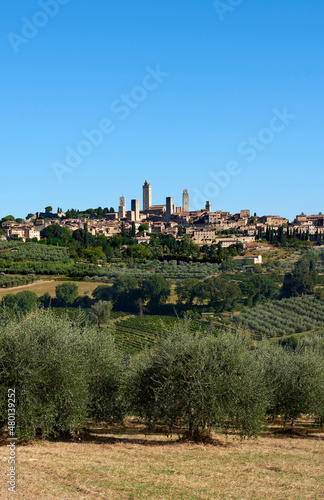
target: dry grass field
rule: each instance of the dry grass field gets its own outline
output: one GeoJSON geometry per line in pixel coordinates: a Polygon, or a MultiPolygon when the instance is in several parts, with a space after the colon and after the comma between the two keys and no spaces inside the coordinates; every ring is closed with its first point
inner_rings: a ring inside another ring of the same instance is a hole
{"type": "Polygon", "coordinates": [[[175,289],[176,289],[176,285],[175,284],[171,284],[171,293],[169,297],[166,302],[166,303],[171,304],[176,304],[177,302],[177,295],[175,289]]]}
{"type": "MultiPolygon", "coordinates": [[[[28,290],[34,292],[38,296],[42,296],[46,291],[53,297],[55,297],[55,290],[56,286],[67,282],[68,281],[52,280],[40,280],[34,283],[10,288],[0,288],[0,301],[4,295],[9,294],[15,294],[19,292],[24,290],[28,290]]],[[[77,282],[70,281],[68,282],[75,283],[78,287],[79,291],[79,295],[83,295],[85,291],[90,291],[90,296],[93,291],[100,283],[83,282],[75,281],[77,282]]]]}
{"type": "MultiPolygon", "coordinates": [[[[124,428],[119,427],[107,428],[99,426],[80,442],[39,442],[18,447],[16,499],[63,499],[152,499],[156,500],[233,499],[260,499],[296,500],[319,499],[324,497],[324,434],[317,431],[310,431],[307,436],[288,436],[281,433],[265,433],[256,440],[246,440],[242,442],[236,439],[219,436],[215,445],[183,443],[176,442],[177,437],[169,438],[161,434],[144,435],[140,424],[133,423],[124,428]]],[[[5,483],[8,470],[7,449],[4,444],[0,449],[1,478],[0,499],[14,498],[13,494],[7,492],[5,483]]]]}

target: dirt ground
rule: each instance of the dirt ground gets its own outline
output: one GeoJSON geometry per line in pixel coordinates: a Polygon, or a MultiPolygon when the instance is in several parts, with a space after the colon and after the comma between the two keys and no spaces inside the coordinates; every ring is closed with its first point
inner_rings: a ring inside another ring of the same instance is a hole
{"type": "MultiPolygon", "coordinates": [[[[24,290],[28,290],[34,292],[38,296],[42,296],[46,291],[53,297],[55,297],[55,287],[61,284],[66,283],[66,281],[52,280],[40,280],[33,283],[10,288],[0,288],[0,300],[4,295],[11,294],[15,294],[19,292],[24,290]]],[[[83,295],[85,291],[90,291],[90,296],[93,291],[100,283],[83,282],[75,281],[77,282],[69,281],[69,283],[75,283],[78,287],[79,291],[79,295],[83,295]]]]}
{"type": "Polygon", "coordinates": [[[4,444],[0,448],[1,499],[95,499],[152,499],[156,500],[173,499],[177,500],[210,499],[263,499],[294,500],[319,499],[324,497],[324,433],[317,430],[309,431],[308,435],[289,435],[273,431],[265,433],[255,440],[240,440],[217,435],[216,445],[184,443],[177,442],[177,435],[169,438],[162,434],[144,435],[142,426],[135,424],[126,428],[97,426],[93,428],[88,436],[77,442],[57,442],[41,441],[17,447],[17,494],[7,492],[6,477],[8,470],[8,448],[4,444]]]}

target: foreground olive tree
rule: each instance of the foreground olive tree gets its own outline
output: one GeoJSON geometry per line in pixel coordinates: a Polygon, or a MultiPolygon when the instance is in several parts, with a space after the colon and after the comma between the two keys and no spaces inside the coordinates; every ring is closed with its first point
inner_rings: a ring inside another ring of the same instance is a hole
{"type": "Polygon", "coordinates": [[[88,365],[88,387],[90,392],[88,410],[88,415],[93,421],[102,422],[111,422],[115,420],[121,421],[126,414],[127,404],[124,395],[124,391],[127,367],[127,358],[117,349],[114,338],[109,328],[103,328],[99,329],[93,328],[87,328],[85,335],[85,349],[84,353],[87,359],[88,365]]]}
{"type": "Polygon", "coordinates": [[[280,417],[285,425],[289,421],[293,426],[296,420],[303,415],[311,415],[323,423],[324,411],[324,380],[323,341],[309,338],[298,343],[296,350],[267,342],[259,343],[256,350],[256,357],[266,385],[268,401],[267,416],[273,418],[280,417]]]}
{"type": "Polygon", "coordinates": [[[67,319],[55,316],[51,310],[40,310],[27,320],[3,321],[0,330],[0,403],[1,427],[4,428],[7,420],[7,397],[8,389],[16,389],[16,437],[34,438],[38,432],[44,437],[68,433],[73,436],[83,427],[89,417],[98,420],[109,420],[121,416],[119,394],[123,371],[122,358],[116,349],[112,335],[106,329],[98,332],[97,328],[90,326],[81,327],[76,318],[72,322],[67,319]]]}
{"type": "Polygon", "coordinates": [[[265,387],[246,340],[243,335],[224,332],[215,337],[198,333],[192,334],[187,323],[183,326],[179,325],[175,330],[162,336],[153,350],[145,352],[133,359],[129,376],[129,397],[134,412],[146,418],[147,422],[151,424],[161,423],[170,432],[175,432],[189,439],[199,440],[213,428],[221,430],[235,429],[243,436],[256,436],[260,432],[267,403],[265,387]]]}

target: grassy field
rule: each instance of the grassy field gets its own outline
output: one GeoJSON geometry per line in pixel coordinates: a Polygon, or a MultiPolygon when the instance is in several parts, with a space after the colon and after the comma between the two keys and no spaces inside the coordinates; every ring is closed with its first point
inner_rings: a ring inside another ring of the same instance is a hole
{"type": "MultiPolygon", "coordinates": [[[[230,437],[218,436],[217,445],[207,445],[176,442],[177,437],[169,438],[161,434],[144,435],[142,426],[134,422],[126,427],[107,428],[100,426],[93,428],[85,440],[78,442],[39,442],[18,447],[17,472],[17,492],[15,498],[22,499],[126,499],[183,500],[206,499],[290,499],[299,500],[324,498],[324,472],[323,468],[324,434],[317,431],[310,431],[307,436],[289,436],[279,433],[265,433],[256,440],[239,441],[230,437]]],[[[5,479],[8,467],[7,458],[7,449],[4,444],[0,449],[1,476],[0,495],[2,499],[12,498],[6,492],[5,479]]]]}
{"type": "Polygon", "coordinates": [[[171,304],[176,304],[177,302],[177,295],[175,290],[176,286],[173,282],[171,285],[171,293],[166,303],[171,304]]]}
{"type": "MultiPolygon", "coordinates": [[[[19,292],[24,290],[28,290],[34,292],[38,296],[40,296],[47,292],[53,297],[55,297],[55,290],[56,286],[61,284],[66,283],[66,281],[54,280],[40,280],[36,282],[28,285],[24,285],[16,287],[10,288],[4,288],[0,289],[0,301],[4,295],[11,294],[15,294],[19,292]]],[[[93,291],[98,285],[98,283],[93,283],[77,281],[68,281],[77,284],[79,291],[79,295],[83,295],[85,291],[90,291],[90,296],[93,291]]]]}

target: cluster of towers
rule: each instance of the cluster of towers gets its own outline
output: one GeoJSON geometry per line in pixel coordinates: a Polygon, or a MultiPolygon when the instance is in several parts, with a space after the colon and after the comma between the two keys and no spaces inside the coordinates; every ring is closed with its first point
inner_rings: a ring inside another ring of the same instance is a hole
{"type": "MultiPolygon", "coordinates": [[[[166,206],[152,206],[152,186],[145,180],[143,187],[143,212],[145,213],[151,209],[156,209],[164,207],[167,217],[171,217],[171,216],[176,210],[173,201],[173,197],[166,197],[166,206]]],[[[119,219],[125,218],[127,216],[128,219],[132,221],[136,221],[140,220],[140,211],[139,200],[135,199],[131,200],[131,211],[126,213],[126,201],[125,197],[120,197],[118,212],[119,219]]],[[[189,212],[189,194],[186,188],[183,193],[182,207],[178,207],[177,211],[185,212],[189,212]]]]}
{"type": "MultiPolygon", "coordinates": [[[[143,188],[143,211],[150,209],[152,206],[152,188],[150,184],[146,179],[143,188]]],[[[181,211],[185,212],[189,212],[189,194],[187,188],[183,192],[183,201],[181,211]]],[[[174,211],[173,197],[166,197],[166,212],[170,217],[174,211]]]]}
{"type": "Polygon", "coordinates": [[[127,215],[131,221],[136,221],[140,220],[140,211],[139,200],[135,199],[131,200],[131,209],[130,213],[126,214],[126,198],[124,197],[120,197],[119,205],[118,210],[118,215],[119,219],[123,219],[127,215]]]}

